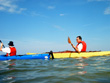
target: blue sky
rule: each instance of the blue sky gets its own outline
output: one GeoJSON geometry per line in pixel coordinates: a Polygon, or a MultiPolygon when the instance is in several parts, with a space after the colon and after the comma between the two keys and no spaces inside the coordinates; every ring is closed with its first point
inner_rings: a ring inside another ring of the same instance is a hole
{"type": "Polygon", "coordinates": [[[101,50],[105,51],[110,50],[110,37],[109,39],[110,33],[110,0],[0,0],[0,38],[3,42],[5,46],[9,46],[6,44],[10,41],[14,41],[15,46],[18,50],[18,54],[22,53],[31,52],[43,52],[52,50],[54,51],[73,50],[75,50],[68,44],[67,40],[68,36],[69,36],[73,44],[76,45],[76,37],[80,35],[87,44],[87,50],[101,50]]]}

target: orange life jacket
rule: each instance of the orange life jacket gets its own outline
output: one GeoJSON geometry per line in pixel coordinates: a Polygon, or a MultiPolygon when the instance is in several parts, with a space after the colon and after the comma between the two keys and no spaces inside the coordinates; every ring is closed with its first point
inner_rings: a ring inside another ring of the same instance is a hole
{"type": "Polygon", "coordinates": [[[12,56],[16,55],[16,48],[14,47],[10,47],[10,51],[12,52],[6,54],[6,56],[12,56]]]}
{"type": "Polygon", "coordinates": [[[82,41],[78,42],[78,44],[76,46],[77,49],[78,47],[78,46],[81,42],[83,46],[83,47],[81,51],[82,52],[86,52],[87,45],[86,44],[84,41],[82,41]]]}

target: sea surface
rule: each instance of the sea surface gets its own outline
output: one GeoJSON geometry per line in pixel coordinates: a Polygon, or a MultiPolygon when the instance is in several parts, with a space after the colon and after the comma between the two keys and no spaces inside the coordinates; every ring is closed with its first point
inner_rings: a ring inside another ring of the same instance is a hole
{"type": "Polygon", "coordinates": [[[98,57],[84,58],[86,59],[80,58],[75,59],[73,58],[60,59],[48,60],[35,59],[31,60],[16,60],[4,61],[0,61],[0,83],[110,83],[110,56],[101,56],[103,57],[98,57]]]}

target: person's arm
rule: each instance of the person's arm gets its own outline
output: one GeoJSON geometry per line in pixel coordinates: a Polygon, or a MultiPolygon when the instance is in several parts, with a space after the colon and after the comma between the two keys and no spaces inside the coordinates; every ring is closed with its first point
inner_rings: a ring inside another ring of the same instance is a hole
{"type": "Polygon", "coordinates": [[[1,43],[0,51],[7,53],[10,53],[11,51],[9,47],[3,48],[3,43],[1,43]]]}
{"type": "Polygon", "coordinates": [[[81,52],[77,49],[79,48],[76,48],[71,42],[71,46],[79,53],[81,52]]]}
{"type": "Polygon", "coordinates": [[[3,43],[1,43],[0,51],[2,51],[3,45],[3,43]]]}

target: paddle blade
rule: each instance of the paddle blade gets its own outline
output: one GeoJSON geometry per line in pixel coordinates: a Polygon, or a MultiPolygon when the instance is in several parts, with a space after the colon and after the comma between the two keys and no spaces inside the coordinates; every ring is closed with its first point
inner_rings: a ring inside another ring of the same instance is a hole
{"type": "Polygon", "coordinates": [[[71,41],[69,37],[68,38],[68,43],[72,44],[71,43],[71,41]]]}

